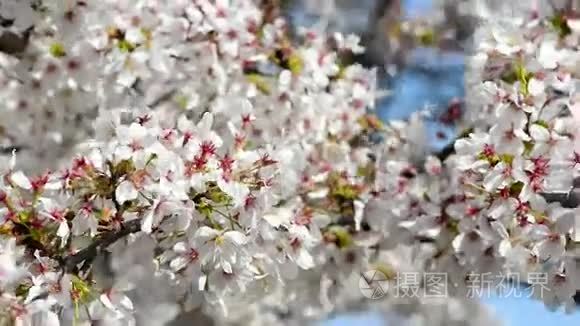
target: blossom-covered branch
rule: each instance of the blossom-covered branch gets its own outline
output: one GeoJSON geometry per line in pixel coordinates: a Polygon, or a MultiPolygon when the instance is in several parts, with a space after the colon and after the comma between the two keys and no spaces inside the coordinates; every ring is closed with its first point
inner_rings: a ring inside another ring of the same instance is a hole
{"type": "Polygon", "coordinates": [[[522,11],[522,18],[505,21],[484,20],[475,33],[477,48],[470,67],[466,112],[449,111],[444,120],[466,130],[440,157],[427,151],[423,114],[413,115],[409,121],[380,122],[372,113],[377,95],[376,72],[344,59],[363,51],[357,35],[328,35],[320,30],[300,29],[296,40],[289,37],[287,21],[251,0],[201,0],[191,1],[121,0],[55,2],[2,0],[0,5],[16,26],[33,26],[23,55],[0,54],[0,76],[3,144],[30,148],[7,157],[0,166],[0,322],[49,325],[71,324],[164,325],[183,312],[202,310],[219,324],[299,324],[340,311],[371,306],[410,317],[429,314],[442,303],[422,296],[403,300],[388,291],[381,300],[369,300],[358,290],[362,275],[368,270],[381,271],[390,290],[399,291],[399,273],[442,273],[448,276],[448,297],[441,299],[445,307],[461,307],[466,314],[441,313],[440,325],[488,325],[489,321],[471,300],[464,301],[474,274],[501,273],[529,281],[529,275],[545,275],[544,301],[549,307],[572,306],[574,293],[580,288],[580,272],[571,251],[577,240],[574,210],[546,200],[546,193],[569,192],[580,166],[580,155],[574,151],[575,123],[566,112],[578,109],[580,25],[574,10],[522,11]]]}

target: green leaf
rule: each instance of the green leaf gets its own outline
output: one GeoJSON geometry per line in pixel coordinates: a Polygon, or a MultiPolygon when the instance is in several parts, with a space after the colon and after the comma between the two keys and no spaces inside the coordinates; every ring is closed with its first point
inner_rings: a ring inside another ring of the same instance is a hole
{"type": "Polygon", "coordinates": [[[292,53],[289,58],[288,61],[288,66],[290,71],[295,74],[299,74],[302,71],[303,67],[303,61],[301,57],[295,53],[292,53]]]}
{"type": "Polygon", "coordinates": [[[525,141],[524,144],[524,155],[529,155],[533,149],[534,147],[534,142],[530,141],[525,141]]]}
{"type": "Polygon", "coordinates": [[[271,90],[270,86],[267,81],[264,77],[258,74],[253,73],[251,74],[247,74],[246,77],[248,81],[256,86],[259,91],[267,95],[271,94],[271,90]]]}
{"type": "Polygon", "coordinates": [[[145,39],[145,40],[144,44],[146,48],[150,48],[153,36],[151,29],[147,28],[141,28],[140,31],[143,36],[145,39]]]}
{"type": "Polygon", "coordinates": [[[18,214],[18,218],[20,222],[20,223],[25,224],[29,222],[30,220],[31,215],[32,215],[30,211],[20,211],[18,214]]]}
{"type": "Polygon", "coordinates": [[[147,166],[152,163],[152,162],[158,158],[158,155],[156,153],[152,153],[149,157],[145,165],[146,166],[147,166]]]}
{"type": "Polygon", "coordinates": [[[23,297],[27,296],[28,292],[31,287],[31,285],[29,284],[19,284],[15,290],[15,293],[17,297],[23,297]]]}
{"type": "Polygon", "coordinates": [[[384,125],[382,121],[377,117],[373,115],[365,115],[360,117],[357,121],[361,128],[365,130],[369,130],[373,131],[377,130],[379,131],[384,130],[384,125]]]}
{"type": "Polygon", "coordinates": [[[351,234],[349,233],[347,229],[341,226],[332,226],[329,230],[336,238],[336,243],[339,248],[344,248],[348,247],[352,245],[353,241],[351,234]]]}
{"type": "Polygon", "coordinates": [[[117,47],[123,52],[127,52],[129,53],[134,51],[136,47],[135,45],[128,41],[124,39],[120,40],[119,41],[117,47]]]}
{"type": "Polygon", "coordinates": [[[477,159],[479,160],[483,160],[488,161],[488,163],[492,166],[494,166],[501,161],[501,157],[497,156],[499,155],[487,156],[482,152],[478,154],[477,159]]]}
{"type": "Polygon", "coordinates": [[[182,94],[179,94],[174,97],[174,100],[179,107],[180,108],[183,110],[186,110],[188,103],[189,100],[187,96],[182,94]]]}
{"type": "Polygon", "coordinates": [[[213,206],[209,203],[203,200],[201,200],[196,206],[196,210],[201,214],[207,218],[210,218],[213,212],[213,206]]]}
{"type": "Polygon", "coordinates": [[[256,145],[250,140],[246,140],[244,144],[243,150],[244,149],[249,151],[250,150],[251,150],[255,149],[256,145]]]}
{"type": "Polygon", "coordinates": [[[539,120],[534,123],[535,124],[541,126],[547,129],[549,129],[549,124],[544,120],[539,120]]]}
{"type": "Polygon", "coordinates": [[[376,270],[384,274],[387,280],[395,280],[397,277],[397,273],[395,269],[390,265],[385,263],[379,263],[375,265],[374,265],[372,269],[376,270]]]}
{"type": "Polygon", "coordinates": [[[220,188],[216,186],[209,189],[208,189],[206,197],[212,201],[218,204],[227,205],[231,203],[232,202],[232,198],[220,189],[220,188]]]}
{"type": "Polygon", "coordinates": [[[520,90],[524,95],[528,95],[529,94],[528,85],[529,87],[529,82],[533,76],[533,73],[527,71],[525,67],[522,63],[518,63],[515,68],[516,73],[518,80],[520,83],[520,90]]]}
{"type": "Polygon", "coordinates": [[[365,166],[359,166],[357,169],[357,176],[362,177],[363,177],[366,182],[370,183],[374,182],[374,181],[376,177],[376,170],[374,165],[371,161],[365,166]]]}
{"type": "Polygon", "coordinates": [[[509,165],[511,165],[513,163],[514,157],[513,155],[509,154],[503,154],[500,156],[500,160],[509,165]]]}
{"type": "Polygon", "coordinates": [[[524,183],[520,181],[513,183],[510,187],[510,194],[513,196],[518,196],[521,192],[524,186],[524,183]]]}
{"type": "Polygon", "coordinates": [[[518,77],[515,71],[516,70],[510,69],[501,76],[501,80],[509,84],[514,84],[518,79],[518,77]]]}
{"type": "Polygon", "coordinates": [[[93,178],[93,182],[92,187],[93,187],[96,194],[100,196],[105,197],[109,196],[114,190],[115,189],[109,177],[105,175],[98,175],[93,178]]]}
{"type": "Polygon", "coordinates": [[[140,202],[137,200],[128,200],[124,202],[121,204],[122,211],[127,212],[135,212],[139,211],[139,207],[136,205],[140,202]]]}
{"type": "Polygon", "coordinates": [[[550,24],[555,30],[561,38],[564,38],[572,33],[572,31],[568,24],[566,19],[563,13],[559,13],[555,14],[549,21],[550,24]]]}
{"type": "Polygon", "coordinates": [[[450,219],[447,223],[447,230],[449,231],[453,234],[458,234],[460,233],[459,228],[459,223],[458,221],[454,219],[450,219]]]}
{"type": "Polygon", "coordinates": [[[92,297],[91,292],[91,288],[88,282],[83,280],[77,276],[73,276],[71,283],[72,283],[72,290],[75,294],[74,301],[86,304],[90,302],[92,297]]]}
{"type": "Polygon", "coordinates": [[[353,200],[358,198],[359,193],[357,189],[353,186],[349,184],[343,184],[338,186],[332,190],[332,196],[337,197],[339,197],[344,200],[353,200]]]}
{"type": "Polygon", "coordinates": [[[12,229],[11,225],[8,223],[4,223],[0,225],[0,235],[9,236],[13,236],[12,229]]]}
{"type": "Polygon", "coordinates": [[[508,71],[500,77],[505,82],[513,85],[516,81],[520,81],[520,91],[525,95],[529,94],[528,89],[529,82],[534,75],[531,71],[530,73],[520,61],[514,65],[512,69],[508,70],[508,71]]]}
{"type": "Polygon", "coordinates": [[[114,179],[118,179],[123,176],[132,173],[136,170],[136,168],[132,160],[130,159],[126,159],[119,162],[114,166],[112,171],[111,172],[113,176],[114,179]]]}
{"type": "Polygon", "coordinates": [[[52,43],[49,49],[50,54],[54,57],[58,58],[66,56],[66,52],[63,44],[59,43],[52,43]]]}
{"type": "MultiPolygon", "coordinates": [[[[40,230],[32,228],[29,233],[31,239],[36,241],[40,241],[43,235],[42,234],[40,230]]],[[[46,233],[46,230],[45,231],[46,233]]]]}
{"type": "Polygon", "coordinates": [[[428,29],[418,35],[418,41],[421,45],[426,46],[431,46],[435,45],[436,41],[436,37],[435,33],[432,29],[428,29]]]}
{"type": "Polygon", "coordinates": [[[357,169],[357,176],[360,177],[367,177],[370,173],[370,171],[369,166],[358,166],[357,169]]]}
{"type": "Polygon", "coordinates": [[[192,187],[189,188],[188,195],[189,199],[196,203],[196,204],[200,202],[201,198],[203,198],[203,193],[199,193],[192,187]]]}

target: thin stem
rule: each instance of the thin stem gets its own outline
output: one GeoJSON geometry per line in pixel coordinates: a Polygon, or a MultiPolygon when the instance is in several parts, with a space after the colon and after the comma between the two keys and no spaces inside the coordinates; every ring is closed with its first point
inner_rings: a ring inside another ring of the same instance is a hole
{"type": "Polygon", "coordinates": [[[229,220],[232,228],[233,230],[236,224],[239,228],[242,228],[241,224],[231,217],[231,216],[224,213],[216,209],[214,209],[215,212],[229,220]]]}
{"type": "Polygon", "coordinates": [[[84,263],[83,268],[93,261],[101,251],[118,240],[130,234],[138,232],[141,230],[141,219],[135,219],[122,224],[119,230],[108,233],[101,236],[94,242],[84,249],[72,255],[65,257],[63,261],[64,268],[66,272],[71,272],[75,271],[80,263],[84,263]]]}

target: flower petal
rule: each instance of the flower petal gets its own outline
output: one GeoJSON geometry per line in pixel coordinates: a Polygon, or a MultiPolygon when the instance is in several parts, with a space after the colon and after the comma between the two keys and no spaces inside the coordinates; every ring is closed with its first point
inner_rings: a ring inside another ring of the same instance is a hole
{"type": "Polygon", "coordinates": [[[18,187],[29,190],[32,189],[32,185],[30,181],[26,175],[21,171],[14,172],[16,173],[11,174],[10,179],[13,184],[18,187]]]}
{"type": "Polygon", "coordinates": [[[149,211],[143,218],[141,224],[141,231],[145,233],[149,234],[152,232],[154,216],[154,212],[153,211],[149,211]]]}
{"type": "Polygon", "coordinates": [[[116,198],[118,202],[122,204],[122,203],[136,199],[138,196],[138,192],[136,188],[134,187],[133,183],[127,180],[125,180],[119,184],[115,192],[116,198]]]}
{"type": "Polygon", "coordinates": [[[194,238],[199,241],[205,242],[211,240],[215,238],[219,235],[219,231],[218,231],[207,226],[201,226],[195,233],[194,238]]]}
{"type": "Polygon", "coordinates": [[[66,238],[69,234],[69,227],[66,221],[64,221],[60,223],[57,231],[57,236],[61,237],[62,238],[66,238]]]}
{"type": "Polygon", "coordinates": [[[299,248],[295,260],[297,265],[306,270],[313,268],[315,266],[313,258],[311,254],[304,248],[299,248]]]}
{"type": "Polygon", "coordinates": [[[543,142],[547,142],[550,138],[550,132],[545,128],[544,127],[537,124],[532,124],[530,127],[530,134],[532,138],[536,141],[543,142]]]}
{"type": "Polygon", "coordinates": [[[170,261],[170,267],[173,271],[177,271],[181,270],[187,266],[190,261],[190,260],[183,256],[179,256],[170,261]]]}
{"type": "Polygon", "coordinates": [[[230,242],[236,245],[243,245],[247,243],[247,237],[242,233],[238,231],[229,231],[224,234],[223,237],[230,242]]]}

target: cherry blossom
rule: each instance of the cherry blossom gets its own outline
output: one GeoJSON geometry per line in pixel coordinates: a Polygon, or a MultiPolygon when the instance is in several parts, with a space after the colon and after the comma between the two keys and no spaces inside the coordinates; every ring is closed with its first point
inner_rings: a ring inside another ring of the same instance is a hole
{"type": "MultiPolygon", "coordinates": [[[[514,8],[507,6],[481,7],[468,84],[470,95],[464,112],[442,119],[461,130],[446,152],[430,153],[424,124],[427,112],[416,113],[407,121],[381,122],[374,114],[375,100],[382,95],[377,85],[377,69],[369,69],[348,59],[364,50],[357,35],[342,35],[324,25],[301,29],[291,36],[289,22],[251,0],[221,1],[118,1],[39,3],[0,1],[0,8],[16,20],[10,30],[31,26],[28,43],[22,54],[0,52],[1,144],[16,148],[0,166],[0,299],[1,321],[24,324],[55,325],[101,323],[116,325],[162,325],[183,313],[202,311],[219,324],[300,324],[350,309],[376,308],[421,322],[437,307],[446,307],[444,325],[488,323],[465,298],[471,274],[486,272],[523,275],[544,272],[550,295],[539,297],[550,308],[570,306],[580,286],[577,267],[572,263],[575,210],[558,201],[548,203],[551,194],[570,194],[580,165],[577,143],[579,37],[576,9],[531,7],[520,5],[517,17],[502,19],[493,13],[514,8]],[[405,302],[389,291],[382,300],[367,300],[357,286],[363,272],[379,269],[394,288],[397,273],[447,273],[449,296],[439,301],[418,297],[405,302]]],[[[425,41],[431,25],[420,22],[406,31],[425,41]]],[[[338,10],[331,0],[327,9],[338,10]]]]}

